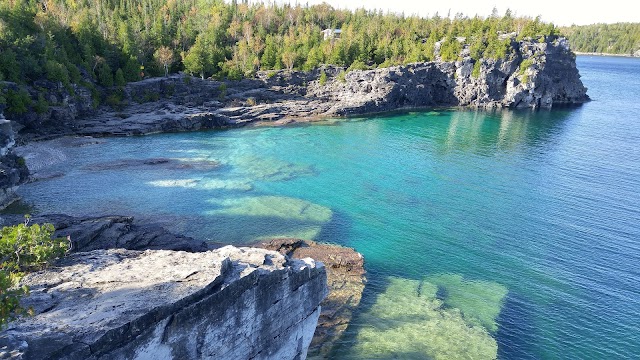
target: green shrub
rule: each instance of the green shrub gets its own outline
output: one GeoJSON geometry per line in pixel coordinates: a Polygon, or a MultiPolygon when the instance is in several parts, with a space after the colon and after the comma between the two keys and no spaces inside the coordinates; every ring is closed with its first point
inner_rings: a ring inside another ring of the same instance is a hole
{"type": "Polygon", "coordinates": [[[32,103],[31,97],[27,91],[23,89],[16,91],[11,89],[7,91],[6,97],[7,113],[19,115],[27,112],[32,103]]]}
{"type": "Polygon", "coordinates": [[[70,78],[69,73],[67,69],[63,64],[53,60],[48,60],[45,65],[45,68],[47,77],[50,81],[59,82],[63,84],[67,88],[70,84],[70,78]]]}
{"type": "Polygon", "coordinates": [[[225,83],[221,83],[218,88],[219,93],[218,97],[220,101],[224,101],[225,98],[227,93],[227,87],[225,83]]]}
{"type": "Polygon", "coordinates": [[[343,70],[338,74],[337,79],[339,81],[342,83],[346,83],[346,72],[343,70]]]}
{"type": "Polygon", "coordinates": [[[124,107],[123,98],[124,100],[124,91],[121,87],[117,87],[115,91],[111,92],[107,97],[105,101],[107,105],[108,105],[112,108],[117,111],[121,111],[124,107]]]}
{"type": "Polygon", "coordinates": [[[22,308],[19,303],[20,297],[29,293],[27,286],[16,287],[25,272],[39,270],[45,267],[51,260],[63,255],[70,249],[68,240],[62,239],[51,239],[55,229],[52,224],[37,224],[29,225],[30,217],[26,216],[25,222],[19,225],[3,227],[0,231],[0,269],[0,327],[22,314],[32,312],[22,308]]]}
{"type": "Polygon", "coordinates": [[[120,68],[119,67],[115,74],[115,83],[116,85],[121,87],[126,85],[126,81],[125,79],[123,70],[120,68]]]}
{"type": "Polygon", "coordinates": [[[476,60],[476,61],[474,64],[474,65],[471,76],[473,77],[471,78],[477,78],[480,76],[481,70],[481,62],[480,60],[476,60]]]}
{"type": "Polygon", "coordinates": [[[355,70],[366,70],[368,69],[367,65],[363,62],[359,60],[355,60],[350,66],[347,70],[347,72],[349,72],[355,70]]]}
{"type": "Polygon", "coordinates": [[[113,86],[113,76],[112,71],[109,65],[105,62],[104,62],[97,68],[98,74],[98,80],[99,84],[106,87],[110,87],[113,86]]]}
{"type": "Polygon", "coordinates": [[[42,114],[46,113],[49,109],[49,104],[47,100],[45,98],[41,92],[38,96],[38,99],[34,106],[34,109],[37,114],[42,114]]]}
{"type": "Polygon", "coordinates": [[[327,75],[323,70],[319,78],[319,83],[322,87],[323,86],[327,83],[327,75]]]}
{"type": "Polygon", "coordinates": [[[524,75],[527,69],[528,69],[532,66],[534,62],[533,59],[528,58],[528,59],[523,60],[520,65],[519,73],[520,75],[524,75]]]}

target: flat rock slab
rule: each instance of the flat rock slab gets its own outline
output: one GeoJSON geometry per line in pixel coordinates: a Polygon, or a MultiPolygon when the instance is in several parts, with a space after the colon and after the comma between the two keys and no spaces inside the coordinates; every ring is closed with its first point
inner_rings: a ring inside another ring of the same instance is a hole
{"type": "Polygon", "coordinates": [[[0,356],[24,359],[90,359],[113,358],[133,359],[266,358],[304,358],[320,313],[319,304],[326,294],[326,278],[324,267],[310,259],[289,260],[279,253],[267,250],[227,246],[220,249],[198,253],[162,250],[133,251],[120,249],[91,251],[71,255],[58,262],[55,267],[25,276],[22,283],[31,289],[31,295],[24,300],[23,305],[34,308],[36,315],[13,322],[0,335],[0,356]]]}

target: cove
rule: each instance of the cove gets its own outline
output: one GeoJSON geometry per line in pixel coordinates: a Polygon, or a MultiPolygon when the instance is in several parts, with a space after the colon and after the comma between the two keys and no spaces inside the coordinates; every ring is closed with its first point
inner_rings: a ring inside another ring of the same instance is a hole
{"type": "Polygon", "coordinates": [[[631,358],[640,352],[640,272],[636,269],[640,258],[640,124],[640,107],[634,95],[640,93],[640,61],[634,59],[578,57],[578,67],[594,101],[581,107],[534,112],[526,111],[482,112],[459,110],[438,110],[329,121],[316,125],[168,134],[129,138],[108,138],[81,144],[63,140],[39,144],[37,169],[42,180],[21,187],[18,194],[37,211],[85,215],[125,214],[162,223],[173,231],[198,238],[240,245],[271,237],[301,237],[353,247],[365,256],[369,280],[360,310],[333,354],[334,358],[452,358],[462,356],[477,358],[631,358]]]}

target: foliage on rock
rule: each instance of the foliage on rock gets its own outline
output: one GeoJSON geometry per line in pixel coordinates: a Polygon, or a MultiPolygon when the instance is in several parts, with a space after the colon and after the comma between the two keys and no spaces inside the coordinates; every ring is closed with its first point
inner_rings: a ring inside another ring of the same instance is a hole
{"type": "Polygon", "coordinates": [[[433,60],[436,42],[443,42],[443,59],[455,60],[459,55],[463,38],[474,50],[474,56],[501,58],[510,42],[502,34],[519,34],[523,36],[551,36],[557,33],[554,25],[541,22],[539,18],[516,17],[508,10],[502,18],[495,13],[488,17],[456,15],[453,19],[436,16],[425,18],[361,9],[355,11],[336,9],[325,3],[318,5],[300,5],[212,1],[207,2],[148,0],[143,7],[138,0],[83,2],[72,0],[31,1],[27,0],[0,1],[0,79],[27,85],[44,78],[68,86],[89,80],[108,87],[115,83],[122,86],[122,80],[135,81],[147,76],[158,76],[179,70],[204,78],[209,76],[234,78],[253,75],[258,70],[311,70],[324,63],[356,68],[403,64],[433,60]],[[341,37],[329,40],[323,37],[322,29],[341,29],[341,37]]]}
{"type": "Polygon", "coordinates": [[[29,313],[28,309],[23,309],[19,302],[21,296],[27,295],[29,291],[26,286],[18,286],[20,280],[25,272],[34,271],[44,268],[50,261],[63,255],[69,250],[69,242],[65,239],[51,239],[55,230],[53,224],[37,224],[29,225],[29,217],[26,217],[25,222],[14,226],[3,227],[0,232],[0,326],[3,326],[17,316],[25,313],[29,313]]]}

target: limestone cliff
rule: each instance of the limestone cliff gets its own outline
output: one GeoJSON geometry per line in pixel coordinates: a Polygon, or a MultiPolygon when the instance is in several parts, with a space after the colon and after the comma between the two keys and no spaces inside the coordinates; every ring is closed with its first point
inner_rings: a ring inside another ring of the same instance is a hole
{"type": "Polygon", "coordinates": [[[160,250],[135,251],[125,250],[98,250],[70,255],[48,270],[28,275],[22,283],[32,288],[23,305],[34,307],[36,315],[10,324],[0,335],[1,356],[23,359],[304,359],[312,338],[320,312],[319,304],[326,295],[326,274],[323,265],[310,259],[293,260],[273,251],[227,246],[217,250],[195,253],[160,250]]]}
{"type": "MultiPolygon", "coordinates": [[[[575,64],[575,57],[565,39],[557,38],[541,43],[528,41],[512,42],[511,51],[505,59],[480,59],[478,64],[470,56],[468,48],[462,49],[461,60],[454,62],[438,61],[364,71],[352,71],[344,75],[344,81],[335,76],[329,83],[322,85],[319,81],[310,83],[306,96],[329,99],[332,105],[325,113],[343,115],[388,111],[397,109],[444,106],[467,106],[483,108],[550,108],[554,105],[578,104],[589,100],[575,64]]],[[[336,72],[330,71],[329,77],[336,72]]]]}
{"type": "Polygon", "coordinates": [[[577,69],[574,55],[565,39],[553,37],[541,42],[512,40],[509,53],[502,59],[471,59],[468,47],[464,47],[458,62],[437,61],[361,71],[329,66],[309,72],[291,71],[259,72],[255,78],[238,81],[224,81],[204,80],[183,75],[151,79],[129,84],[117,94],[122,99],[94,110],[89,103],[91,97],[79,90],[84,95],[69,99],[62,95],[53,97],[56,103],[43,114],[37,116],[26,114],[17,119],[23,126],[22,135],[27,137],[56,136],[72,134],[101,136],[110,135],[136,135],[160,132],[183,131],[242,126],[254,122],[281,123],[327,117],[357,115],[408,108],[418,108],[458,106],[485,108],[549,108],[555,105],[578,104],[589,100],[577,69]],[[327,82],[319,81],[322,73],[327,74],[327,82]]]}

